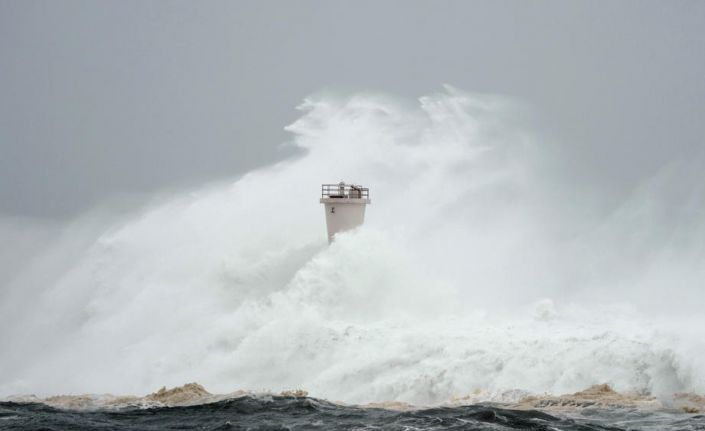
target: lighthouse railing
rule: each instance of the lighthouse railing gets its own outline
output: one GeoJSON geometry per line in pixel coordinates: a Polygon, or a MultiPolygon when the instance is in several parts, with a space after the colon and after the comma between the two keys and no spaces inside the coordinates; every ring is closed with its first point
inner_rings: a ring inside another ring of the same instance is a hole
{"type": "Polygon", "coordinates": [[[369,199],[369,189],[358,185],[340,184],[322,184],[322,198],[350,198],[369,199]]]}

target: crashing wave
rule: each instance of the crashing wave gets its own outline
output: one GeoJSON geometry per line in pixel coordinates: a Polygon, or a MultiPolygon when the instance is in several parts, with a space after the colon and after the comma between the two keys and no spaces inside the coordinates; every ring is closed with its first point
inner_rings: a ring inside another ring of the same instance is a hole
{"type": "MultiPolygon", "coordinates": [[[[0,393],[144,393],[156,387],[194,380],[223,394],[234,387],[280,391],[304,386],[316,397],[353,403],[396,401],[415,405],[436,404],[478,390],[486,400],[511,401],[525,394],[570,393],[607,381],[618,392],[648,393],[667,401],[675,392],[705,393],[705,370],[699,360],[705,352],[701,311],[705,298],[705,229],[701,183],[687,180],[688,166],[665,170],[612,211],[600,213],[578,190],[563,189],[561,179],[550,177],[551,152],[523,127],[522,109],[503,98],[467,94],[449,87],[444,92],[422,97],[414,104],[374,95],[311,98],[304,103],[302,117],[289,127],[298,156],[224,184],[211,185],[158,202],[92,236],[77,226],[0,294],[0,327],[16,329],[0,331],[0,393]],[[321,182],[341,179],[369,183],[374,203],[364,227],[341,236],[328,248],[318,194],[321,182]]],[[[157,403],[161,400],[108,399],[105,403],[157,403]]],[[[77,403],[103,403],[90,397],[77,403]]]]}

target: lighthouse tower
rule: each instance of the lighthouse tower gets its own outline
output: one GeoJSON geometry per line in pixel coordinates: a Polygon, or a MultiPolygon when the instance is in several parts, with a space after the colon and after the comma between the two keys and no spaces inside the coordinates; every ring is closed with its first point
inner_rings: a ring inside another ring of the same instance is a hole
{"type": "Polygon", "coordinates": [[[366,206],[371,203],[369,196],[369,189],[358,185],[347,184],[343,182],[336,184],[322,184],[322,195],[320,201],[324,205],[329,243],[332,242],[333,238],[336,233],[354,228],[360,225],[364,222],[364,218],[366,206]]]}

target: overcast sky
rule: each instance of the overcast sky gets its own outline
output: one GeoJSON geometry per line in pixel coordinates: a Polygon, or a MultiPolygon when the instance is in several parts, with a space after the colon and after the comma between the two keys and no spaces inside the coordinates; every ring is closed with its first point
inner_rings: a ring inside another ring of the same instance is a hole
{"type": "Polygon", "coordinates": [[[503,94],[524,101],[536,110],[536,130],[559,147],[566,180],[607,190],[626,190],[670,160],[699,152],[705,133],[705,1],[696,1],[346,1],[14,1],[0,1],[0,215],[65,219],[113,196],[156,191],[228,177],[288,155],[279,146],[288,136],[282,129],[299,115],[293,108],[306,96],[324,88],[345,91],[374,90],[414,98],[440,89],[444,82],[471,92],[503,94]]]}

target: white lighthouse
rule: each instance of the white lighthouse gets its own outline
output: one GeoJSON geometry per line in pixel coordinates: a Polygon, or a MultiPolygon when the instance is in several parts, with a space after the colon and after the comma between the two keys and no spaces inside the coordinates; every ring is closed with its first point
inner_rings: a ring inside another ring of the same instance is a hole
{"type": "Polygon", "coordinates": [[[369,189],[358,185],[347,184],[343,182],[336,184],[322,184],[322,195],[320,201],[324,206],[326,217],[327,230],[329,243],[332,242],[333,238],[336,233],[348,230],[356,227],[360,225],[364,222],[364,218],[366,206],[371,203],[369,196],[369,189]]]}

